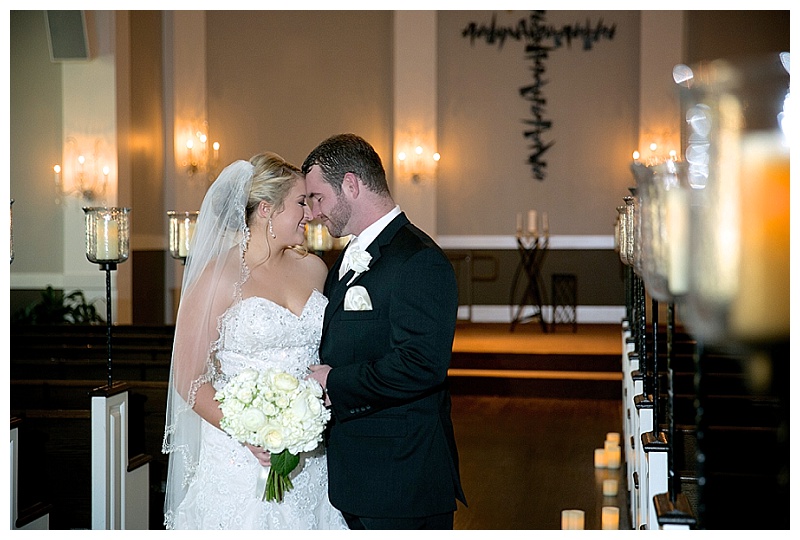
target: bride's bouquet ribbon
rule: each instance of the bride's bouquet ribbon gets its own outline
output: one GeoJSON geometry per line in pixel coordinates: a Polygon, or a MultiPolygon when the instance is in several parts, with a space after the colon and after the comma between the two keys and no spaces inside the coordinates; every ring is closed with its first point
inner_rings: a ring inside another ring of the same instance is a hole
{"type": "Polygon", "coordinates": [[[311,379],[299,379],[293,375],[276,369],[268,369],[260,372],[248,367],[230,378],[226,385],[216,393],[215,397],[223,414],[220,425],[223,430],[241,443],[247,443],[264,448],[271,454],[269,471],[265,467],[257,483],[259,493],[265,501],[282,501],[285,493],[293,487],[288,475],[299,465],[299,453],[314,450],[322,440],[322,435],[331,413],[324,406],[321,386],[311,379]]]}

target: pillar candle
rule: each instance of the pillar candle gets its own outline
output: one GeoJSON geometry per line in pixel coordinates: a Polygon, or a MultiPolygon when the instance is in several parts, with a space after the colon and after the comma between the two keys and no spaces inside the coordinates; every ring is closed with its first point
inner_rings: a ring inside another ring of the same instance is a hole
{"type": "Polygon", "coordinates": [[[528,232],[536,235],[537,229],[537,214],[536,210],[529,210],[528,215],[528,232]]]}
{"type": "Polygon", "coordinates": [[[738,287],[731,306],[730,323],[734,334],[746,340],[775,340],[790,337],[790,166],[789,151],[782,143],[778,134],[762,134],[746,136],[742,146],[741,195],[740,199],[741,229],[741,240],[738,287]]]}
{"type": "Polygon", "coordinates": [[[604,449],[606,457],[606,466],[611,469],[619,469],[621,466],[621,448],[617,445],[613,447],[608,449],[604,449]]]}
{"type": "Polygon", "coordinates": [[[602,524],[601,526],[602,530],[615,530],[619,529],[619,508],[615,506],[603,506],[602,509],[602,524]]]}
{"type": "Polygon", "coordinates": [[[522,214],[518,212],[516,216],[516,229],[517,235],[521,234],[523,230],[523,225],[522,214]]]}
{"type": "Polygon", "coordinates": [[[542,221],[542,225],[543,231],[546,235],[549,231],[549,221],[547,212],[543,212],[542,221]]]}
{"type": "Polygon", "coordinates": [[[563,510],[561,515],[562,519],[562,523],[561,526],[562,530],[583,530],[584,528],[585,513],[583,510],[573,509],[563,510]]]}
{"type": "Polygon", "coordinates": [[[603,495],[607,497],[615,497],[618,492],[618,481],[615,479],[604,479],[602,488],[603,490],[603,495]]]}
{"type": "Polygon", "coordinates": [[[610,441],[615,442],[619,445],[620,439],[620,433],[618,432],[608,432],[606,435],[606,441],[610,441]]]}
{"type": "Polygon", "coordinates": [[[195,230],[195,223],[188,219],[185,219],[179,229],[179,256],[186,257],[189,252],[189,246],[195,230]]]}
{"type": "Polygon", "coordinates": [[[606,450],[603,448],[599,448],[594,450],[594,466],[597,468],[607,468],[607,463],[606,450]]]}
{"type": "Polygon", "coordinates": [[[690,248],[689,225],[689,194],[687,190],[678,188],[667,190],[666,207],[666,229],[668,240],[668,251],[667,281],[670,293],[674,295],[683,295],[688,291],[689,283],[689,260],[690,248]]]}
{"type": "Polygon", "coordinates": [[[119,246],[118,225],[116,221],[107,216],[99,215],[97,221],[96,251],[95,258],[100,261],[109,261],[119,259],[119,246]]]}

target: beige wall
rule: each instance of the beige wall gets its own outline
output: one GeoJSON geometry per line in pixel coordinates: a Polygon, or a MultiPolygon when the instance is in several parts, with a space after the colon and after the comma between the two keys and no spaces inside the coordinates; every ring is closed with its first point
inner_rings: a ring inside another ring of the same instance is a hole
{"type": "Polygon", "coordinates": [[[299,165],[314,146],[329,135],[350,131],[360,134],[372,143],[387,165],[391,166],[392,104],[392,16],[390,11],[208,11],[207,16],[207,69],[209,122],[222,143],[220,158],[223,163],[248,158],[261,151],[270,150],[299,165]]]}
{"type": "MultiPolygon", "coordinates": [[[[516,213],[533,208],[549,213],[552,235],[612,235],[616,207],[632,182],[628,165],[639,138],[640,11],[549,11],[546,20],[555,27],[581,22],[616,24],[615,38],[598,42],[587,52],[578,43],[552,51],[546,62],[545,115],[554,125],[544,136],[556,144],[546,153],[547,178],[541,182],[531,178],[523,121],[530,117],[530,104],[519,96],[519,88],[532,82],[522,43],[508,40],[503,48],[478,41],[473,45],[460,34],[469,22],[489,22],[495,13],[500,24],[512,24],[527,17],[527,11],[441,11],[437,13],[437,128],[440,153],[436,210],[438,236],[513,236],[516,213]]],[[[209,11],[197,39],[206,34],[207,117],[215,137],[222,141],[221,160],[224,164],[270,148],[298,164],[321,139],[338,132],[355,131],[374,143],[392,177],[394,83],[393,78],[393,14],[389,11],[209,11]]],[[[60,160],[63,141],[62,65],[50,63],[42,11],[11,11],[10,37],[11,141],[10,194],[15,200],[14,227],[17,256],[11,268],[11,289],[43,288],[49,283],[65,282],[64,214],[52,198],[52,165],[60,160]]],[[[173,89],[161,87],[152,57],[159,54],[146,11],[131,19],[126,12],[103,12],[116,15],[117,32],[117,87],[119,133],[120,203],[133,206],[134,249],[166,248],[165,201],[157,201],[161,171],[175,164],[161,163],[168,134],[158,134],[159,96],[173,89]],[[152,149],[137,155],[137,134],[152,149]],[[131,65],[139,59],[151,58],[144,66],[131,65]]],[[[788,12],[691,12],[687,12],[687,60],[788,48],[789,29],[788,12]]],[[[100,274],[71,249],[87,275],[85,281],[102,285],[100,274]]],[[[584,266],[580,257],[557,271],[572,271],[572,265],[584,266]]],[[[581,279],[581,287],[604,287],[581,279]]],[[[560,264],[554,253],[548,263],[560,264]]]]}
{"type": "Polygon", "coordinates": [[[61,161],[62,130],[62,77],[60,65],[50,62],[45,26],[44,11],[10,11],[10,41],[12,45],[10,59],[10,169],[9,173],[10,197],[14,199],[14,238],[16,255],[11,272],[39,272],[51,275],[64,273],[63,239],[61,234],[63,215],[61,207],[54,204],[55,197],[53,165],[61,161]]]}
{"type": "Polygon", "coordinates": [[[526,11],[444,11],[439,14],[439,85],[440,149],[438,228],[441,235],[514,235],[517,211],[526,214],[529,208],[548,212],[552,235],[612,235],[616,208],[626,186],[631,184],[628,159],[637,142],[638,102],[639,15],[631,11],[547,12],[547,22],[558,29],[567,24],[603,21],[606,25],[617,24],[613,40],[602,40],[586,52],[579,42],[549,52],[544,75],[545,118],[552,121],[552,129],[544,132],[543,140],[556,142],[544,155],[548,167],[545,181],[534,180],[527,162],[529,140],[523,137],[523,120],[531,118],[530,103],[521,97],[518,89],[531,83],[530,62],[525,59],[524,43],[508,39],[502,48],[476,39],[474,46],[460,34],[469,22],[489,23],[494,12],[499,25],[512,25],[528,16],[526,11]]]}

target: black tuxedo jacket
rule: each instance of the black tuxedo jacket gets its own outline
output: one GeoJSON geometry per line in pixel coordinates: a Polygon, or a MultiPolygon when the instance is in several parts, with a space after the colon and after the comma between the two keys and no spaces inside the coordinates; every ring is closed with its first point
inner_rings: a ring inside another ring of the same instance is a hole
{"type": "Polygon", "coordinates": [[[410,223],[404,213],[394,218],[366,250],[373,256],[368,270],[347,284],[354,275],[352,269],[339,281],[340,257],[330,271],[324,291],[329,300],[325,313],[320,352],[321,362],[332,366],[327,382],[333,415],[326,434],[330,500],[337,509],[357,516],[378,518],[427,516],[456,510],[456,499],[466,503],[460,482],[457,452],[450,412],[450,395],[446,385],[456,321],[458,302],[456,281],[451,263],[431,238],[410,223]],[[344,300],[347,290],[356,286],[365,287],[373,307],[367,311],[345,311],[344,300]]]}

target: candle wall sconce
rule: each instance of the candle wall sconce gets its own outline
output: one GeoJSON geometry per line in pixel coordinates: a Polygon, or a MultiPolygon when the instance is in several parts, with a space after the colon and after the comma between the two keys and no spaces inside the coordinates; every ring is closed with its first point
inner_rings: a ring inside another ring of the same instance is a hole
{"type": "Polygon", "coordinates": [[[111,297],[111,271],[116,270],[117,264],[127,260],[129,253],[129,216],[130,208],[84,207],[85,217],[85,249],[87,258],[90,262],[98,264],[101,270],[106,272],[107,344],[107,357],[108,389],[113,386],[112,372],[111,335],[112,320],[111,297]]]}
{"type": "Polygon", "coordinates": [[[200,127],[190,127],[176,146],[182,154],[179,158],[181,165],[190,177],[197,175],[206,174],[209,183],[213,181],[218,173],[220,143],[209,139],[208,122],[202,122],[200,127]]]}
{"type": "Polygon", "coordinates": [[[169,245],[170,255],[175,259],[179,260],[184,264],[189,254],[192,240],[194,236],[199,211],[188,211],[184,212],[168,211],[167,213],[169,220],[169,245]]]}
{"type": "Polygon", "coordinates": [[[58,164],[53,167],[56,192],[56,204],[60,204],[64,197],[73,196],[88,202],[98,201],[105,197],[109,186],[112,169],[110,159],[105,155],[103,139],[98,138],[91,142],[85,141],[79,141],[78,137],[67,137],[63,165],[58,164]]]}
{"type": "Polygon", "coordinates": [[[400,145],[397,154],[397,165],[400,176],[405,178],[409,178],[411,182],[416,184],[421,182],[425,179],[434,179],[437,166],[441,158],[440,154],[421,144],[414,142],[408,142],[400,145]]]}

